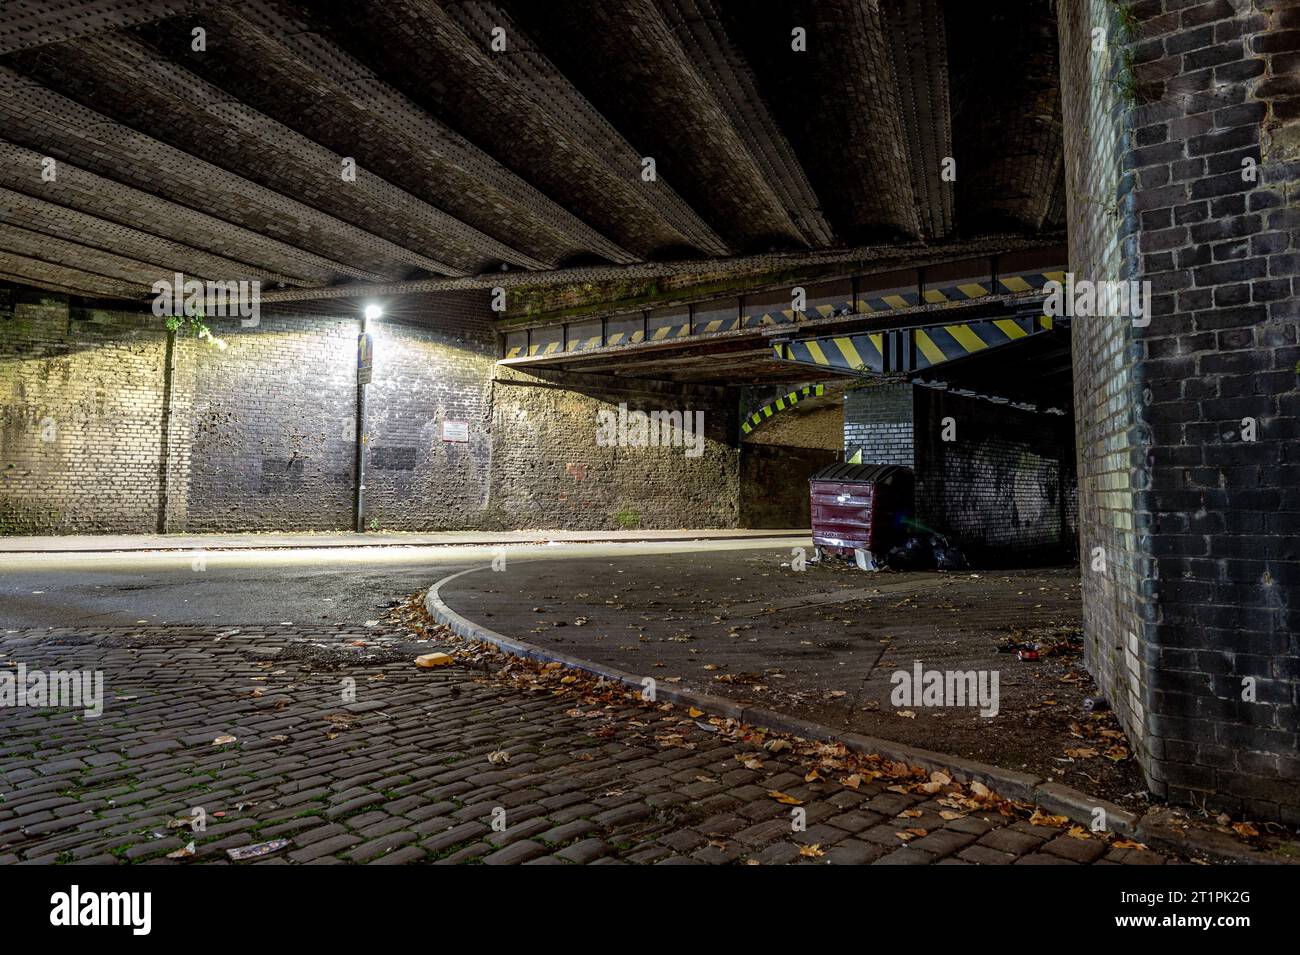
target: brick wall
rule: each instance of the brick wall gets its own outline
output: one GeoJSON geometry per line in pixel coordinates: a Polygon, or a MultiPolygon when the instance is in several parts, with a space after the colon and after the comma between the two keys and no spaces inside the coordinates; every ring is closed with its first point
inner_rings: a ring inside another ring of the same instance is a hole
{"type": "Polygon", "coordinates": [[[1071,269],[1082,278],[1141,278],[1153,283],[1153,319],[1147,328],[1106,320],[1074,324],[1087,660],[1128,730],[1153,791],[1176,800],[1295,821],[1300,815],[1300,762],[1296,755],[1300,559],[1295,536],[1300,510],[1295,449],[1300,398],[1297,388],[1297,193],[1296,67],[1300,23],[1295,3],[1275,0],[1140,0],[1130,6],[1137,28],[1130,38],[1101,0],[1060,0],[1071,269]],[[1108,53],[1090,50],[1090,30],[1099,24],[1109,32],[1108,53]],[[1090,572],[1090,552],[1099,546],[1106,558],[1104,571],[1090,572]],[[1244,441],[1244,418],[1254,419],[1255,441],[1244,441]]]}
{"type": "Polygon", "coordinates": [[[63,297],[19,290],[11,313],[0,316],[0,534],[30,534],[117,530],[154,532],[159,521],[159,465],[163,407],[162,385],[167,336],[154,323],[140,321],[117,325],[104,324],[103,317],[69,309],[63,297]]]}
{"type": "Polygon", "coordinates": [[[1019,565],[1046,560],[1072,559],[1076,552],[1077,512],[1072,421],[1066,416],[1030,412],[985,400],[919,387],[914,392],[915,417],[916,517],[920,524],[950,536],[971,561],[982,566],[1019,565]],[[944,440],[945,419],[951,419],[953,441],[944,440]]]}
{"type": "Polygon", "coordinates": [[[914,463],[912,385],[905,382],[850,389],[845,393],[844,414],[844,447],[846,460],[861,450],[863,463],[895,464],[912,467],[914,463]]]}
{"type": "MultiPolygon", "coordinates": [[[[186,336],[169,337],[152,315],[72,311],[60,297],[21,292],[12,318],[0,318],[0,492],[0,529],[5,533],[351,529],[355,480],[355,349],[359,324],[355,314],[264,314],[255,328],[218,320],[208,322],[227,345],[220,350],[186,336]],[[42,441],[40,422],[54,420],[57,439],[42,441]]],[[[552,381],[502,370],[494,382],[496,344],[481,294],[411,298],[375,326],[375,372],[369,390],[370,456],[367,485],[368,527],[411,530],[537,527],[607,528],[731,527],[739,521],[738,391],[639,384],[613,387],[608,378],[552,381]],[[687,458],[682,448],[596,447],[596,411],[623,403],[633,410],[704,410],[707,443],[702,457],[687,458]],[[468,442],[443,440],[446,421],[465,422],[468,442]]],[[[784,526],[798,521],[768,507],[769,518],[784,526]]]]}
{"type": "Polygon", "coordinates": [[[615,380],[591,376],[536,376],[500,367],[494,380],[492,488],[489,509],[510,527],[634,528],[735,527],[739,513],[738,395],[733,391],[615,380]],[[597,413],[602,410],[616,411],[624,403],[630,411],[704,411],[706,445],[702,457],[686,458],[682,448],[601,447],[597,443],[597,413]]]}

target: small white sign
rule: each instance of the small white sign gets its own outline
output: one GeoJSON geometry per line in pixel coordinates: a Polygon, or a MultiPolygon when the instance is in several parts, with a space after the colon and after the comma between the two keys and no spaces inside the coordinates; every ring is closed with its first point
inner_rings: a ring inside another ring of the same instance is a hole
{"type": "Polygon", "coordinates": [[[469,422],[464,420],[456,420],[444,419],[441,426],[442,438],[443,442],[468,443],[469,439],[469,422]]]}

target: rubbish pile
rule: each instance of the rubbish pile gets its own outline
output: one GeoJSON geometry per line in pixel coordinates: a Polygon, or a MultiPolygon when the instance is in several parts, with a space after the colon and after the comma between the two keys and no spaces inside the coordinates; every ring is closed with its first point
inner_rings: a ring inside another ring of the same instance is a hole
{"type": "Polygon", "coordinates": [[[902,543],[889,550],[885,555],[885,562],[892,570],[925,570],[958,571],[968,569],[969,565],[963,553],[944,536],[936,533],[909,534],[902,543]]]}

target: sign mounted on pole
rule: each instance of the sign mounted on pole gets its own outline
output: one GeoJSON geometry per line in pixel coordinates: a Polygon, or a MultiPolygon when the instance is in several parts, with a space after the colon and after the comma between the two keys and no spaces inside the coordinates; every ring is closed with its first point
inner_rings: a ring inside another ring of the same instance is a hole
{"type": "Polygon", "coordinates": [[[357,363],[357,380],[359,385],[369,384],[372,380],[373,366],[373,340],[370,333],[361,333],[358,338],[357,363]]]}

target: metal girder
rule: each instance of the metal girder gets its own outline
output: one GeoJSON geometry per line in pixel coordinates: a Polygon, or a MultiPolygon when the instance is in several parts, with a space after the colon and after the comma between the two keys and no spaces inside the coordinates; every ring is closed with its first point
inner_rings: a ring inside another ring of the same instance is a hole
{"type": "Polygon", "coordinates": [[[776,360],[866,377],[885,375],[907,375],[947,362],[967,357],[1035,335],[1050,332],[1060,324],[1050,316],[1021,312],[1000,317],[960,321],[935,322],[923,325],[816,338],[779,340],[771,343],[776,360]]]}

